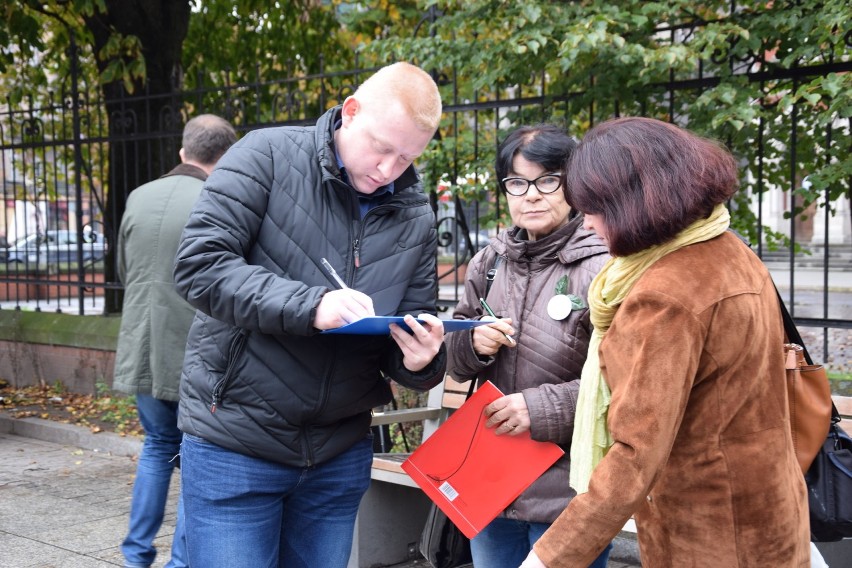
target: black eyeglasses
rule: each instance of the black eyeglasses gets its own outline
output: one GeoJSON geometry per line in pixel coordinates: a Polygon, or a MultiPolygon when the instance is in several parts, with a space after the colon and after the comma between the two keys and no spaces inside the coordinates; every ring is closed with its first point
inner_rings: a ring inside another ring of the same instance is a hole
{"type": "Polygon", "coordinates": [[[505,177],[501,182],[506,192],[513,196],[522,196],[527,193],[531,185],[535,185],[539,193],[548,194],[555,192],[561,185],[561,175],[553,173],[546,173],[532,180],[518,177],[505,177]]]}

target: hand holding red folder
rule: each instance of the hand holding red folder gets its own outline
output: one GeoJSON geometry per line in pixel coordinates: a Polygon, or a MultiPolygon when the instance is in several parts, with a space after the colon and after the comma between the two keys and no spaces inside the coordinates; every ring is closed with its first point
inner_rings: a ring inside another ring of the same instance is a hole
{"type": "Polygon", "coordinates": [[[557,444],[532,440],[528,431],[515,436],[499,436],[485,425],[486,418],[483,411],[485,406],[504,395],[490,382],[486,382],[429,438],[402,464],[402,468],[447,515],[468,538],[473,538],[536,479],[565,453],[557,444]]]}

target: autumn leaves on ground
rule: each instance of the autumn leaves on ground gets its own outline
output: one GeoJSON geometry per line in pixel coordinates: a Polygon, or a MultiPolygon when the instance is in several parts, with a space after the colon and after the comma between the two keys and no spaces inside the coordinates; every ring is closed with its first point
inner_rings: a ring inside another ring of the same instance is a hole
{"type": "Polygon", "coordinates": [[[61,383],[18,387],[14,387],[6,380],[0,378],[0,411],[16,418],[34,417],[87,427],[92,433],[113,432],[123,436],[141,436],[143,431],[138,421],[134,398],[112,393],[103,385],[98,385],[98,392],[92,396],[66,391],[61,383]]]}

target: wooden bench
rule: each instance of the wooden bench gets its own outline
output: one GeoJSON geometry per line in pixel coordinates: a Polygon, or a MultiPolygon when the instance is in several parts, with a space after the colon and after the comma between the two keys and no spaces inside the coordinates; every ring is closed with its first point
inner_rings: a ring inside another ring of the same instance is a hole
{"type": "MultiPolygon", "coordinates": [[[[419,540],[431,502],[418,486],[400,467],[410,453],[376,453],[374,457],[371,472],[372,483],[360,506],[348,568],[357,568],[398,564],[417,557],[419,540]]],[[[379,426],[423,421],[423,440],[427,439],[450,415],[464,403],[470,383],[461,384],[448,375],[442,383],[429,391],[425,407],[373,413],[372,426],[379,426]]]]}
{"type": "MultiPolygon", "coordinates": [[[[391,411],[380,413],[374,413],[372,422],[373,426],[423,421],[423,442],[446,420],[450,414],[464,403],[470,385],[457,382],[450,375],[446,375],[444,382],[430,391],[426,407],[391,411]]],[[[411,454],[407,453],[378,453],[374,455],[372,470],[372,480],[395,483],[412,487],[418,487],[401,468],[401,464],[411,454]]]]}

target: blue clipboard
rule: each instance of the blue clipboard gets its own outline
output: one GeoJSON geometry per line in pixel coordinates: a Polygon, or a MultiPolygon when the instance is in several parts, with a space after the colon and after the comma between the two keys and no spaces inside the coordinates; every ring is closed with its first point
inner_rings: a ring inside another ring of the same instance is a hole
{"type": "MultiPolygon", "coordinates": [[[[323,331],[322,334],[344,334],[367,335],[390,335],[389,324],[394,323],[399,325],[404,329],[411,331],[404,322],[404,318],[399,316],[394,317],[375,316],[363,318],[357,321],[338,328],[323,331]]],[[[445,333],[471,329],[476,326],[483,325],[490,323],[489,321],[473,320],[464,320],[453,319],[449,320],[442,320],[445,333]]]]}

